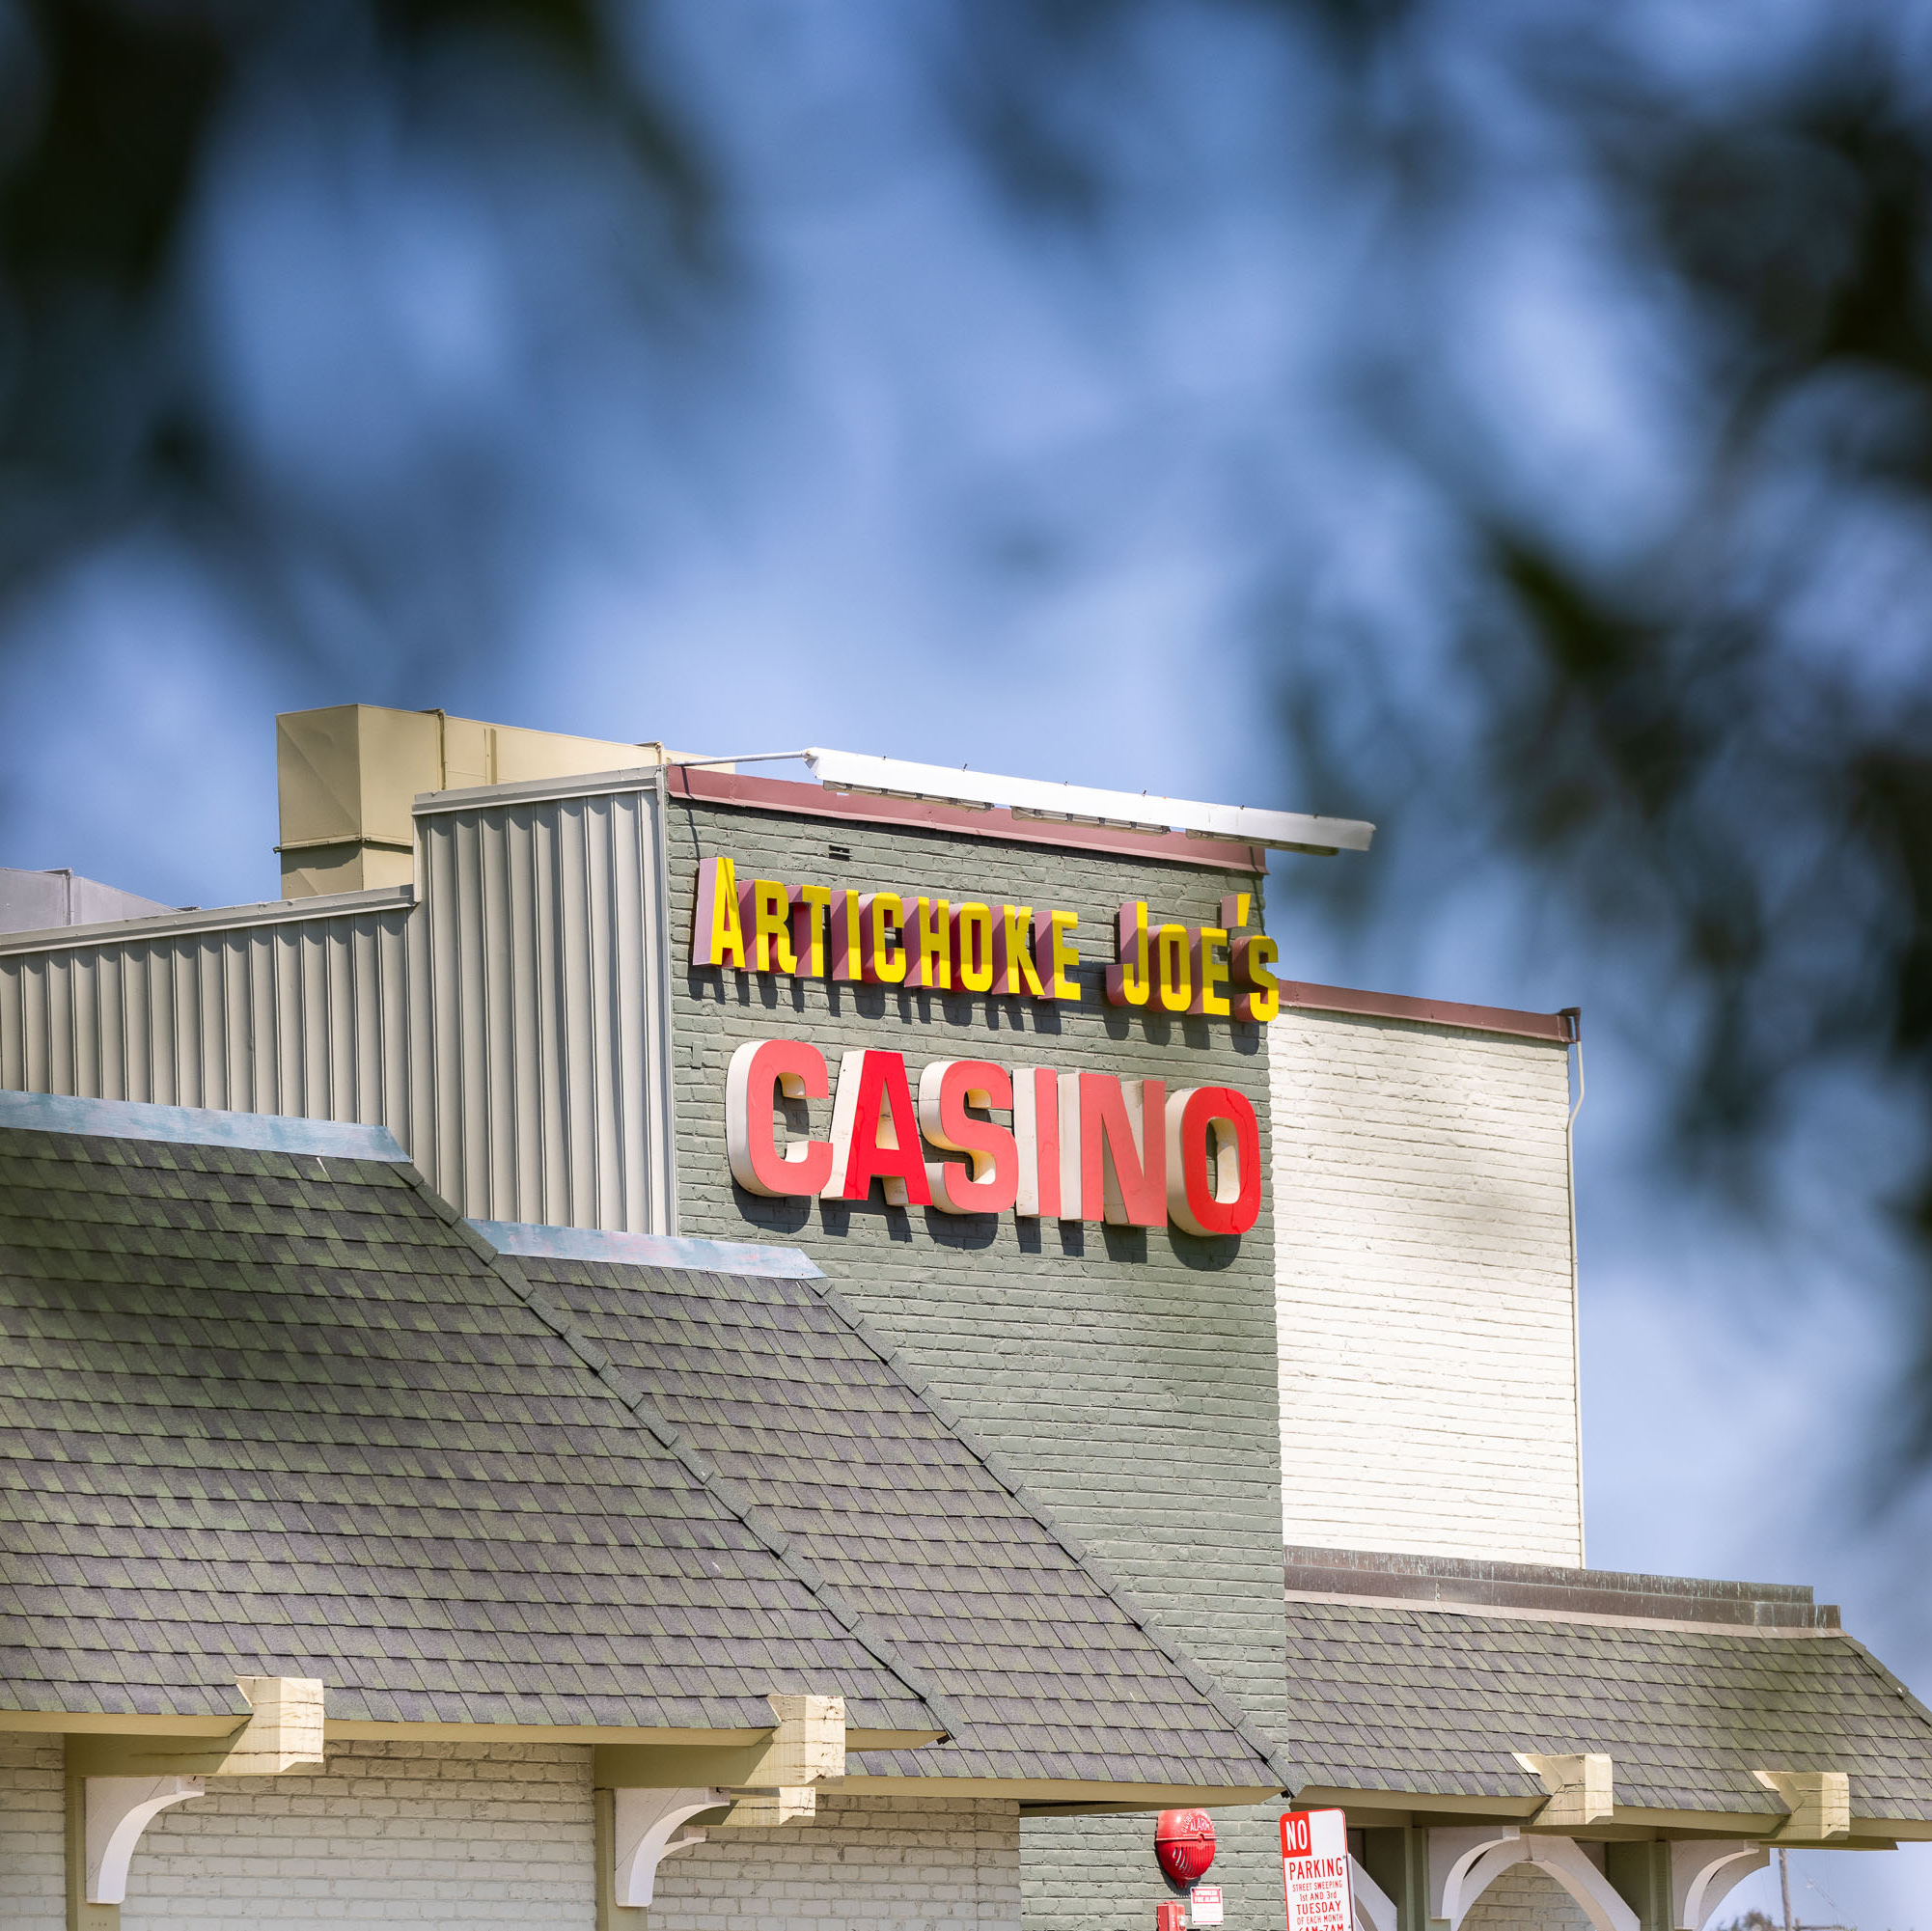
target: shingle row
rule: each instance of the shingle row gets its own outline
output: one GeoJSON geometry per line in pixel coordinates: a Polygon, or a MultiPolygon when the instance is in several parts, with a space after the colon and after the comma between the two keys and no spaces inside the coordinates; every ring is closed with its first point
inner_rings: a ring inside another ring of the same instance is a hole
{"type": "Polygon", "coordinates": [[[1298,1752],[1310,1782],[1443,1794],[1533,1796],[1540,1788],[1513,1754],[1605,1752],[1614,1759],[1616,1802],[1643,1807],[1780,1812],[1780,1803],[1753,1777],[1754,1769],[1848,1771],[1857,1816],[1932,1820],[1932,1717],[1853,1640],[1834,1631],[1779,1634],[1501,1615],[1391,1604],[1288,1601],[1288,1672],[1298,1752]]]}
{"type": "Polygon", "coordinates": [[[320,1674],[339,1719],[742,1728],[768,1723],[768,1690],[842,1691],[857,1728],[954,1731],[945,1747],[868,1754],[855,1771],[1256,1787],[1283,1779],[1218,1702],[814,1289],[802,1282],[507,1261],[491,1255],[408,1170],[382,1163],[36,1133],[0,1129],[0,1669],[14,1708],[153,1713],[235,1710],[239,1673],[320,1674]]]}

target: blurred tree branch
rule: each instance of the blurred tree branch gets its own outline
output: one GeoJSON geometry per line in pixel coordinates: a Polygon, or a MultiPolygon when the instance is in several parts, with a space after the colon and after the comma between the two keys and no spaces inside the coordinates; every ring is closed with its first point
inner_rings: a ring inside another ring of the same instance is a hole
{"type": "MultiPolygon", "coordinates": [[[[1760,1202],[1774,1149],[1822,1070],[1838,1069],[1910,1104],[1917,1177],[1892,1209],[1922,1281],[1904,1470],[1932,1461],[1932,49],[1922,10],[1801,9],[1757,31],[1709,19],[1703,45],[1670,14],[1338,0],[1225,0],[1222,19],[1275,34],[1322,78],[1313,109],[1330,160],[1385,217],[1352,372],[1355,426],[1426,492],[1434,533],[1409,552],[1413,596],[1438,613],[1447,642],[1428,676],[1414,625],[1296,602],[1269,622],[1295,758],[1319,805],[1391,821],[1412,861],[1376,869],[1413,921],[1420,897],[1454,889],[1456,839],[1508,855],[1610,954],[1688,989],[1699,1018],[1676,1063],[1672,1162],[1746,1204],[1760,1202]],[[1547,197],[1588,207],[1627,293],[1666,337],[1689,406],[1671,427],[1674,510],[1646,518],[1595,510],[1587,475],[1556,495],[1527,476],[1515,427],[1457,399],[1458,373],[1426,318],[1455,315],[1484,267],[1472,232],[1514,219],[1540,170],[1547,197]]],[[[960,112],[999,185],[1029,220],[1130,224],[1149,168],[1142,97],[1157,89],[1166,9],[1154,0],[1015,0],[971,13],[979,59],[960,112]]],[[[1337,905],[1366,916],[1379,889],[1366,874],[1336,879],[1337,905]]],[[[1283,574],[1306,577],[1305,533],[1283,526],[1283,574]]]]}
{"type": "Polygon", "coordinates": [[[228,139],[258,90],[293,72],[310,97],[354,112],[387,99],[405,117],[433,118],[462,60],[492,53],[532,97],[526,113],[499,111],[487,138],[499,150],[539,150],[548,130],[534,101],[544,92],[585,125],[611,130],[628,161],[641,269],[663,282],[704,274],[714,231],[713,183],[696,132],[637,57],[649,41],[635,9],[622,18],[587,0],[24,0],[4,21],[0,73],[6,137],[0,145],[0,661],[16,632],[3,618],[21,595],[100,544],[157,521],[233,582],[267,631],[264,651],[304,654],[317,643],[277,576],[304,547],[345,560],[372,532],[320,526],[263,485],[222,392],[225,372],[195,260],[228,139]]]}
{"type": "MultiPolygon", "coordinates": [[[[1025,231],[1158,250],[1189,218],[1177,184],[1234,111],[1184,42],[1210,30],[1233,36],[1288,199],[1333,205],[1374,239],[1337,317],[1325,404],[1422,506],[1392,555],[1407,613],[1291,594],[1311,573],[1308,505],[1284,494],[1270,529],[1276,673],[1309,802],[1388,823],[1388,857],[1335,877],[1360,916],[1399,889],[1405,921],[1457,885],[1469,851],[1506,854],[1623,974],[1669,973],[1697,1014],[1694,1037],[1672,1040],[1678,1164],[1749,1204],[1819,1076],[1845,1072],[1903,1106],[1917,1174],[1894,1212],[1918,1261],[1932,1338],[1932,50],[1921,11],[1804,5],[1769,17],[1454,0],[933,0],[904,15],[950,124],[1025,231]],[[1504,401],[1473,396],[1460,325],[1495,266],[1495,238],[1556,209],[1588,229],[1611,298],[1640,317],[1665,373],[1618,406],[1642,419],[1653,481],[1635,509],[1576,465],[1552,480],[1530,378],[1491,367],[1504,401]]],[[[498,180],[539,179],[563,152],[621,208],[634,296],[715,278],[733,211],[699,109],[653,54],[652,9],[583,0],[15,0],[0,25],[0,672],[23,593],[109,542],[157,525],[234,584],[279,652],[322,652],[313,579],[369,606],[368,631],[397,659],[484,648],[504,589],[486,573],[503,500],[538,465],[455,432],[384,493],[351,483],[304,496],[266,461],[237,411],[207,287],[211,210],[253,152],[239,132],[277,86],[343,121],[376,105],[484,197],[498,180]],[[469,587],[413,627],[403,619],[434,544],[469,587]]],[[[1914,1457],[1932,1458],[1932,1342],[1914,1375],[1914,1457]]]]}

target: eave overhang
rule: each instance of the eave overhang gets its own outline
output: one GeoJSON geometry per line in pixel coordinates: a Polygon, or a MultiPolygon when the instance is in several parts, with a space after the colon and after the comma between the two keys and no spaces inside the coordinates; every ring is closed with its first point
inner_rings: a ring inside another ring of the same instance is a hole
{"type": "Polygon", "coordinates": [[[928,1778],[850,1775],[835,1786],[840,1792],[862,1795],[936,1795],[1017,1799],[1024,1814],[1071,1814],[1084,1811],[1132,1811],[1176,1807],[1231,1807],[1272,1802],[1287,1795],[1276,1784],[1235,1786],[1109,1782],[1104,1780],[952,1777],[937,1772],[928,1778]]]}
{"type": "MultiPolygon", "coordinates": [[[[378,1722],[326,1718],[323,1732],[327,1743],[359,1741],[514,1742],[639,1746],[681,1750],[740,1750],[768,1743],[774,1732],[769,1728],[700,1729],[597,1725],[544,1725],[453,1722],[378,1722]]],[[[0,1733],[202,1738],[228,1736],[247,1712],[231,1715],[199,1715],[0,1711],[0,1733]]],[[[845,1735],[848,1750],[918,1750],[947,1741],[947,1732],[939,1729],[897,1730],[847,1728],[845,1735]]]]}
{"type": "Polygon", "coordinates": [[[1784,1811],[1689,1809],[1616,1805],[1611,1815],[1582,1828],[1568,1825],[1540,1828],[1532,1821],[1544,1799],[1412,1790],[1363,1789],[1339,1785],[1309,1784],[1292,1793],[1298,1807],[1340,1807],[1350,1812],[1351,1820],[1369,1827],[1445,1827],[1490,1822],[1512,1825],[1527,1834],[1580,1836],[1609,1841],[1670,1837],[1751,1838],[1788,1846],[1840,1849],[1891,1848],[1899,1841],[1932,1841],[1932,1820],[1854,1815],[1850,1835],[1809,1841],[1782,1834],[1788,1817],[1784,1811]]]}

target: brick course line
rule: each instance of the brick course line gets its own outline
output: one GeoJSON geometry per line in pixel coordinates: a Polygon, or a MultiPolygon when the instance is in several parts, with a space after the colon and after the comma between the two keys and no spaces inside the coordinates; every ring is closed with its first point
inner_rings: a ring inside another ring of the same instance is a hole
{"type": "Polygon", "coordinates": [[[1294,1786],[1297,1774],[1276,1758],[1275,1746],[1259,1733],[1250,1717],[1234,1704],[1207,1670],[1179,1643],[1158,1615],[1112,1574],[1108,1566],[1059,1523],[1053,1510],[955,1409],[919,1372],[889,1340],[822,1276],[806,1283],[849,1326],[860,1340],[896,1372],[1003,1485],[1108,1592],[1212,1708],[1283,1781],[1284,1794],[1294,1786]]]}

